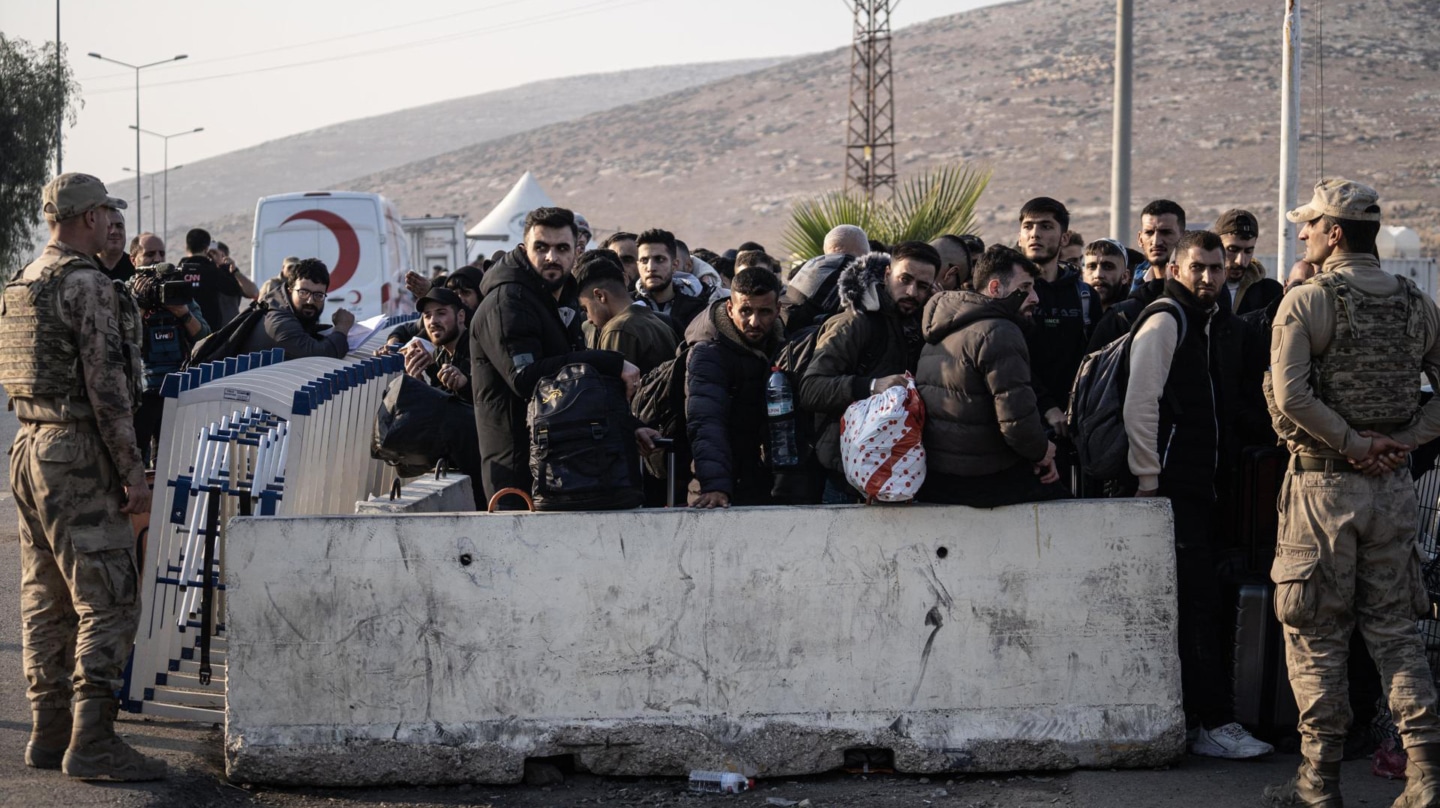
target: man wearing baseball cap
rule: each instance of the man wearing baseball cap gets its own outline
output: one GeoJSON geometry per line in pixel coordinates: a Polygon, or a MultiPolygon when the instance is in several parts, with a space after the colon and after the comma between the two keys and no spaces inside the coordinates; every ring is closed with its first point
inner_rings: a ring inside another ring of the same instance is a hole
{"type": "Polygon", "coordinates": [[[129,515],[148,512],[151,498],[132,421],[140,390],[139,314],[132,300],[102,273],[93,257],[104,249],[112,212],[126,207],[94,176],[72,173],[59,176],[43,189],[43,204],[50,237],[40,256],[6,285],[0,308],[0,380],[21,423],[11,453],[10,482],[19,515],[23,654],[34,723],[24,758],[31,767],[63,770],[70,777],[148,780],[165,776],[166,763],[137,753],[115,735],[116,698],[139,619],[136,544],[129,515]]]}
{"type": "Polygon", "coordinates": [[[1263,265],[1254,260],[1255,247],[1258,240],[1258,220],[1249,210],[1231,209],[1221,214],[1214,229],[1224,245],[1226,288],[1231,310],[1236,316],[1263,309],[1283,294],[1283,288],[1278,281],[1267,277],[1263,265]]]}
{"type": "Polygon", "coordinates": [[[1264,792],[1270,805],[1340,805],[1339,774],[1345,737],[1351,720],[1346,669],[1351,633],[1360,630],[1378,667],[1408,758],[1406,787],[1394,806],[1440,806],[1440,727],[1435,688],[1415,619],[1431,612],[1416,542],[1419,526],[1416,495],[1407,466],[1408,451],[1440,435],[1440,398],[1419,407],[1419,375],[1440,379],[1440,310],[1407,279],[1384,272],[1374,250],[1381,217],[1376,190],[1351,180],[1327,179],[1317,184],[1311,202],[1286,214],[1305,244],[1304,260],[1322,266],[1319,274],[1282,297],[1274,323],[1271,356],[1271,412],[1277,434],[1287,442],[1291,457],[1280,499],[1280,530],[1272,572],[1277,616],[1284,625],[1289,678],[1300,713],[1299,724],[1304,759],[1294,779],[1264,792]]]}

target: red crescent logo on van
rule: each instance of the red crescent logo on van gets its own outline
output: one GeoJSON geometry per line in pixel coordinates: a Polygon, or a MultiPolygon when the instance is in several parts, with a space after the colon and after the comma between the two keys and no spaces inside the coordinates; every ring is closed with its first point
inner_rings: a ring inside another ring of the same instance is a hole
{"type": "Polygon", "coordinates": [[[295,220],[309,220],[320,224],[330,230],[336,239],[340,251],[335,266],[331,268],[329,290],[342,288],[353,276],[358,266],[360,247],[356,233],[348,222],[333,212],[319,209],[311,209],[296,213],[281,223],[281,227],[295,220]]]}

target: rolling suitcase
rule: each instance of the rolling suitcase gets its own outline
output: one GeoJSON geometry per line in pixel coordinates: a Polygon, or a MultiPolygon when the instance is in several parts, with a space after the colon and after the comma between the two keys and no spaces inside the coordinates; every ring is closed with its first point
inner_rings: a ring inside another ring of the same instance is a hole
{"type": "Polygon", "coordinates": [[[1288,679],[1282,630],[1273,610],[1273,584],[1257,582],[1243,582],[1236,587],[1236,612],[1232,674],[1234,718],[1257,736],[1270,741],[1295,731],[1298,713],[1288,679]]]}

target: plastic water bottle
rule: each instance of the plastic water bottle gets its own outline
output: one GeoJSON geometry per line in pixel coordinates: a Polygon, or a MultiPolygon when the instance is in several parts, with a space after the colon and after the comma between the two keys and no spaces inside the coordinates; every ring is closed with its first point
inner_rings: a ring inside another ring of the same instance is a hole
{"type": "Polygon", "coordinates": [[[769,434],[767,455],[772,469],[787,469],[797,467],[800,463],[799,441],[792,393],[787,375],[776,365],[769,378],[766,391],[769,434]]]}

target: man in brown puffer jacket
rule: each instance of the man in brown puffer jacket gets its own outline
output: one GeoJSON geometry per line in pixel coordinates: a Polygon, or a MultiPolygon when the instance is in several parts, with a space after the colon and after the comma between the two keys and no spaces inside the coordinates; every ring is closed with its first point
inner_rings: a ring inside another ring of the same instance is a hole
{"type": "Polygon", "coordinates": [[[1023,326],[1037,302],[1034,286],[1039,267],[1013,249],[998,245],[990,247],[976,264],[972,277],[974,291],[944,292],[934,297],[925,308],[922,323],[926,344],[920,356],[916,381],[927,411],[923,441],[927,454],[927,478],[919,496],[920,501],[986,507],[1067,498],[1054,463],[1055,446],[1048,438],[1037,406],[1023,326]]]}

